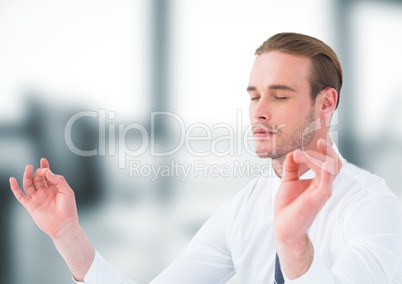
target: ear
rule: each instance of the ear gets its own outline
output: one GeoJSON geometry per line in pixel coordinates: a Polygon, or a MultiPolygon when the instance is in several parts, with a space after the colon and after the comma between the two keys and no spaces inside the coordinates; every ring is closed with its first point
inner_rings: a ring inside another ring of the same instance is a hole
{"type": "Polygon", "coordinates": [[[338,99],[338,95],[337,91],[333,88],[328,88],[324,89],[320,95],[321,96],[320,103],[320,116],[323,117],[331,116],[334,111],[335,111],[338,99]]]}

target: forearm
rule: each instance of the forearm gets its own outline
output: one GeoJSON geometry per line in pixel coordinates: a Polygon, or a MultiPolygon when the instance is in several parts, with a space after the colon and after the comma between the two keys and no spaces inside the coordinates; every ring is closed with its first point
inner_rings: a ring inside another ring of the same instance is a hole
{"type": "Polygon", "coordinates": [[[311,265],[314,257],[314,248],[309,238],[306,234],[303,238],[292,240],[283,240],[277,239],[276,243],[278,256],[279,258],[282,272],[286,278],[290,280],[298,278],[307,272],[311,265]]]}
{"type": "Polygon", "coordinates": [[[95,255],[95,251],[79,224],[77,223],[66,228],[55,236],[52,239],[57,249],[61,255],[64,259],[70,270],[74,278],[78,281],[83,281],[93,261],[95,255]]]}

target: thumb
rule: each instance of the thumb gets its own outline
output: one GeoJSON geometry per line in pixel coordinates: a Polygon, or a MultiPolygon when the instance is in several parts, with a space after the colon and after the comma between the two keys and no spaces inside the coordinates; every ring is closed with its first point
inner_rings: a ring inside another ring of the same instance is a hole
{"type": "Polygon", "coordinates": [[[72,190],[71,189],[64,177],[65,176],[59,175],[57,175],[50,171],[52,170],[48,169],[47,168],[45,175],[47,180],[48,180],[60,190],[61,192],[66,193],[71,193],[72,190]]]}
{"type": "Polygon", "coordinates": [[[294,153],[292,152],[290,153],[288,153],[285,159],[284,164],[284,169],[282,179],[283,182],[294,180],[297,180],[299,177],[299,164],[294,161],[294,153]]]}

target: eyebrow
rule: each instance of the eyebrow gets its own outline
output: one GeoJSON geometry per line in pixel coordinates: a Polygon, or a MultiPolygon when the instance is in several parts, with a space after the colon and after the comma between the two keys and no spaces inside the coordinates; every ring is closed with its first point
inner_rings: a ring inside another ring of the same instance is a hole
{"type": "MultiPolygon", "coordinates": [[[[296,90],[286,85],[275,84],[273,85],[269,85],[267,89],[272,90],[282,90],[296,92],[296,90]]],[[[247,92],[254,91],[255,91],[258,89],[254,86],[248,86],[247,88],[247,92]]]]}

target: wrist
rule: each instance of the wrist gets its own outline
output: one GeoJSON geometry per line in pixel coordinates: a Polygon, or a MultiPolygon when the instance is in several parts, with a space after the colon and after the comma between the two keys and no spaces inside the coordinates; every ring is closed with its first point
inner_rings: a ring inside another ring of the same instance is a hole
{"type": "Polygon", "coordinates": [[[66,225],[55,234],[51,237],[55,245],[55,246],[65,261],[69,268],[75,280],[82,282],[90,267],[94,259],[95,255],[95,250],[86,236],[82,228],[78,222],[73,222],[66,225]]]}
{"type": "Polygon", "coordinates": [[[285,238],[275,237],[275,241],[276,247],[279,252],[283,251],[285,253],[289,253],[295,255],[295,256],[303,254],[309,246],[310,240],[306,233],[304,235],[296,237],[289,238],[285,238]]]}
{"type": "Polygon", "coordinates": [[[307,272],[310,267],[313,260],[314,254],[314,249],[312,244],[310,240],[306,234],[304,237],[285,242],[281,242],[280,240],[277,240],[276,246],[279,259],[280,259],[281,267],[283,273],[287,279],[292,280],[298,278],[307,272]]]}
{"type": "Polygon", "coordinates": [[[81,234],[83,234],[83,231],[78,221],[72,221],[68,222],[58,230],[51,235],[50,236],[50,237],[54,243],[67,242],[70,240],[74,240],[76,238],[81,234]]]}

